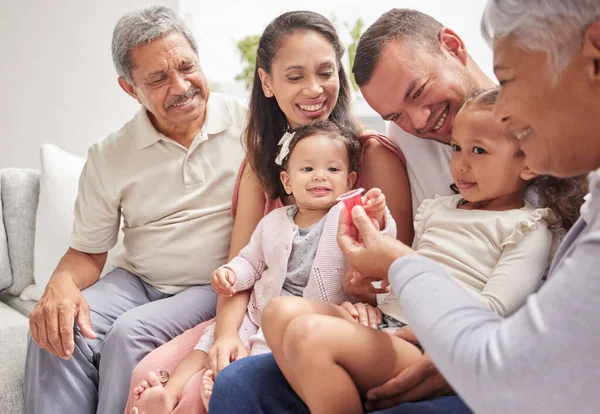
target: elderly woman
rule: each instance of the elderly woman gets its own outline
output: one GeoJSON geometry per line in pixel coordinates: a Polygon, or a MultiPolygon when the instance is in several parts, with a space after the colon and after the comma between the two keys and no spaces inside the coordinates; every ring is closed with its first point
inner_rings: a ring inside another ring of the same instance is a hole
{"type": "Polygon", "coordinates": [[[515,137],[528,158],[530,167],[537,172],[564,177],[590,172],[591,199],[582,207],[582,217],[568,233],[552,264],[547,283],[516,313],[505,319],[480,306],[465,290],[450,280],[435,262],[417,255],[404,244],[379,236],[359,206],[353,212],[355,227],[343,221],[340,226],[339,241],[353,267],[364,274],[376,275],[390,282],[418,339],[449,382],[475,412],[544,412],[597,412],[600,398],[597,388],[600,383],[599,335],[596,331],[600,314],[600,280],[596,277],[600,262],[600,62],[600,0],[538,0],[527,2],[515,0],[491,0],[485,12],[482,27],[494,50],[494,69],[501,86],[495,114],[515,137]],[[357,228],[363,238],[363,243],[356,242],[357,228]]]}

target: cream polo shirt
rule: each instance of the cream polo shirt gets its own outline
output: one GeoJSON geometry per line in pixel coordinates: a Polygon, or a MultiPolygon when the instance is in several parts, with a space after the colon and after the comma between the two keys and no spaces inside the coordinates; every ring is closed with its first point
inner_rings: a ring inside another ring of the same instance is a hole
{"type": "Polygon", "coordinates": [[[80,178],[71,243],[71,248],[88,253],[104,253],[116,245],[121,215],[123,219],[124,249],[115,259],[114,266],[126,269],[163,292],[173,294],[189,286],[207,284],[213,271],[227,261],[233,222],[230,212],[232,195],[238,170],[244,154],[240,138],[246,123],[247,107],[236,99],[212,91],[207,104],[207,113],[204,125],[188,149],[156,131],[143,107],[121,130],[90,148],[87,161],[80,178]]]}

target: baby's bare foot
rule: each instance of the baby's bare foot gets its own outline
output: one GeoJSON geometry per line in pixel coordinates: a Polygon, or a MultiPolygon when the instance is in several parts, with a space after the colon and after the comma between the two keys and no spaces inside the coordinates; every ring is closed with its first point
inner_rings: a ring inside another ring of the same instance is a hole
{"type": "Polygon", "coordinates": [[[134,391],[136,399],[135,406],[132,410],[131,414],[138,414],[138,412],[146,414],[166,414],[171,412],[175,407],[177,399],[165,392],[165,389],[154,372],[149,372],[147,381],[143,381],[134,391]]]}
{"type": "Polygon", "coordinates": [[[201,398],[204,405],[208,412],[209,401],[211,396],[214,382],[214,375],[212,370],[206,370],[202,377],[202,381],[201,398]]]}

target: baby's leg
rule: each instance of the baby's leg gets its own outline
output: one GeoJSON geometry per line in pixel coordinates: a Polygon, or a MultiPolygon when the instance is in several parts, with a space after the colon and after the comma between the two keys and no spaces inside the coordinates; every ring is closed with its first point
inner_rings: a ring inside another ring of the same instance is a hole
{"type": "Polygon", "coordinates": [[[136,400],[133,405],[138,409],[147,414],[162,414],[169,413],[174,409],[183,390],[188,381],[199,371],[204,367],[204,363],[207,354],[203,351],[199,350],[193,350],[178,364],[164,387],[154,372],[149,372],[147,381],[143,381],[135,390],[136,400]]]}
{"type": "Polygon", "coordinates": [[[286,360],[283,355],[283,346],[284,334],[289,323],[294,319],[303,315],[329,315],[352,323],[356,323],[347,311],[338,306],[315,300],[306,299],[297,297],[278,297],[270,300],[263,313],[261,319],[261,326],[268,344],[282,372],[290,384],[299,395],[299,384],[295,379],[294,373],[288,368],[286,360]]]}
{"type": "MultiPolygon", "coordinates": [[[[292,386],[308,406],[312,413],[363,413],[361,397],[366,391],[391,379],[421,356],[421,352],[413,345],[389,334],[335,317],[319,315],[306,315],[294,319],[288,326],[284,334],[283,347],[283,359],[295,382],[292,386]]],[[[279,363],[281,355],[275,357],[279,363]]]]}
{"type": "MultiPolygon", "coordinates": [[[[208,412],[208,408],[214,382],[214,374],[212,370],[206,370],[202,377],[202,383],[201,396],[202,402],[208,412]]],[[[250,337],[256,334],[258,330],[257,326],[250,320],[247,313],[246,313],[239,330],[239,335],[241,340],[247,348],[249,344],[248,340],[250,337]]]]}

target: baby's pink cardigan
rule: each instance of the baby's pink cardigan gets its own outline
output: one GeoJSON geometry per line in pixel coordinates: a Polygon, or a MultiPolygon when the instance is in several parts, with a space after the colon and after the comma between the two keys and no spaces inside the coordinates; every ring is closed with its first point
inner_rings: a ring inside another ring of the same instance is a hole
{"type": "MultiPolygon", "coordinates": [[[[298,226],[288,217],[288,210],[295,206],[289,206],[275,209],[261,220],[253,234],[249,243],[236,257],[225,266],[234,271],[236,275],[234,287],[236,291],[253,289],[247,309],[249,317],[254,324],[261,327],[261,315],[269,300],[280,295],[286,278],[288,261],[290,254],[293,240],[298,231],[298,226]]],[[[349,267],[336,240],[340,213],[345,211],[342,203],[337,203],[327,214],[315,257],[303,297],[338,305],[347,301],[354,302],[357,300],[343,292],[343,277],[349,267]]],[[[395,238],[396,234],[396,225],[389,212],[386,217],[386,227],[382,232],[395,238]]]]}

